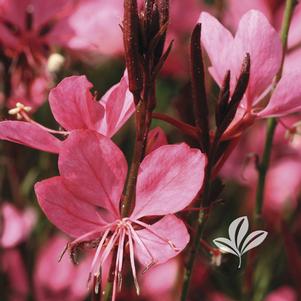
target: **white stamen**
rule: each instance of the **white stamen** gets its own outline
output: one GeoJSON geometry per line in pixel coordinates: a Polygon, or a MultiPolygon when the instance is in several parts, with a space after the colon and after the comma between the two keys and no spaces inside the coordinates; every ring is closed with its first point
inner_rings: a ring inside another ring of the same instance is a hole
{"type": "Polygon", "coordinates": [[[131,232],[127,231],[129,242],[130,258],[132,273],[136,290],[137,295],[141,294],[140,293],[140,290],[139,285],[137,279],[135,264],[134,257],[134,252],[133,243],[131,235],[131,232]]]}
{"type": "Polygon", "coordinates": [[[172,241],[165,238],[155,232],[151,227],[151,225],[149,225],[143,222],[136,220],[131,220],[132,222],[144,227],[145,228],[154,235],[158,238],[166,243],[176,252],[178,252],[180,249],[177,248],[172,241]]]}
{"type": "Polygon", "coordinates": [[[8,112],[8,114],[13,115],[17,115],[17,119],[22,119],[23,117],[21,113],[23,112],[27,113],[31,111],[33,109],[29,106],[26,106],[20,102],[17,102],[15,108],[10,109],[8,112]]]}

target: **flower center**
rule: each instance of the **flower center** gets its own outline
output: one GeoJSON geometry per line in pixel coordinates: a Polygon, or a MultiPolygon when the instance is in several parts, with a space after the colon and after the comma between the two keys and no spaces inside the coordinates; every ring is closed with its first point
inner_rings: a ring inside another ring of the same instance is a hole
{"type": "Polygon", "coordinates": [[[178,252],[178,250],[174,244],[169,240],[163,237],[154,230],[152,226],[140,221],[131,219],[127,217],[116,221],[103,227],[102,228],[86,234],[72,242],[69,246],[72,252],[73,249],[81,243],[87,241],[89,237],[95,237],[101,233],[95,254],[91,266],[88,282],[93,283],[93,287],[95,294],[99,294],[99,288],[101,284],[102,268],[113,250],[114,254],[113,257],[115,261],[114,280],[113,285],[112,300],[115,300],[117,288],[120,292],[122,284],[122,271],[124,248],[127,244],[129,248],[129,256],[132,273],[137,294],[139,295],[140,291],[138,282],[134,257],[134,241],[145,254],[149,261],[143,273],[145,272],[156,263],[156,260],[152,253],[148,247],[133,226],[133,224],[143,228],[150,232],[150,234],[168,245],[174,252],[178,252]]]}

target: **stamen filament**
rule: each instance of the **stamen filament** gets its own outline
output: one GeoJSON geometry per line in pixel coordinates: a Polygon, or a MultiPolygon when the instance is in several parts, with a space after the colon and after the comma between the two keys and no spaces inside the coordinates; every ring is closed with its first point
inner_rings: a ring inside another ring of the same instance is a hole
{"type": "Polygon", "coordinates": [[[144,227],[145,228],[154,235],[158,238],[166,243],[176,252],[180,251],[179,250],[173,243],[172,241],[165,238],[156,233],[151,227],[151,226],[143,222],[136,220],[132,220],[130,221],[144,227]]]}
{"type": "Polygon", "coordinates": [[[24,120],[28,122],[36,125],[42,129],[52,134],[68,135],[71,133],[68,131],[60,131],[54,130],[44,126],[30,118],[28,114],[26,112],[22,111],[18,114],[20,114],[24,120]]]}
{"type": "Polygon", "coordinates": [[[133,236],[133,239],[136,240],[139,245],[146,250],[147,253],[151,259],[151,263],[150,265],[155,262],[154,258],[149,250],[144,243],[140,238],[133,228],[131,224],[129,224],[128,227],[131,232],[133,236]]]}
{"type": "Polygon", "coordinates": [[[100,241],[95,254],[91,265],[91,269],[89,270],[91,270],[90,275],[94,271],[97,260],[98,257],[101,250],[108,235],[110,231],[110,229],[107,229],[104,234],[101,240],[102,241],[100,241]]]}
{"type": "Polygon", "coordinates": [[[130,259],[131,266],[132,272],[133,277],[136,290],[137,295],[141,294],[140,293],[140,290],[139,285],[137,279],[135,264],[134,257],[134,251],[132,238],[131,233],[130,231],[127,231],[129,241],[130,259]]]}

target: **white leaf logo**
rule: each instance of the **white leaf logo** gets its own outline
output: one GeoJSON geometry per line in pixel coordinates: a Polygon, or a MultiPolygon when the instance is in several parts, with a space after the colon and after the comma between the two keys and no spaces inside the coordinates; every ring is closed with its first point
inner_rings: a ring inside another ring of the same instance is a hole
{"type": "Polygon", "coordinates": [[[236,255],[239,259],[239,263],[238,268],[242,267],[241,266],[241,259],[242,255],[261,244],[265,239],[268,233],[265,231],[259,230],[252,232],[248,235],[247,234],[249,228],[249,224],[247,216],[243,216],[236,219],[230,224],[228,232],[229,232],[229,238],[220,237],[213,240],[214,244],[222,251],[236,255]]]}

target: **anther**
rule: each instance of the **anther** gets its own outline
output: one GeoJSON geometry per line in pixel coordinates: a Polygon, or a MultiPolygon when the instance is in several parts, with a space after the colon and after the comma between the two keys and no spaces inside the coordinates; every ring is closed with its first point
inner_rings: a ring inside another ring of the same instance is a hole
{"type": "Polygon", "coordinates": [[[17,102],[15,108],[9,110],[8,113],[11,115],[16,115],[16,116],[18,120],[21,120],[23,117],[22,113],[26,113],[25,114],[31,111],[33,109],[29,106],[26,106],[20,102],[17,102]]]}

